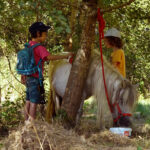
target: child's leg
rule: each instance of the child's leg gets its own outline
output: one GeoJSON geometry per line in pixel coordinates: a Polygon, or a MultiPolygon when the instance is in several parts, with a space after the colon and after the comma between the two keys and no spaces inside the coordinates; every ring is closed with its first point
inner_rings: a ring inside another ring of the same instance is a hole
{"type": "Polygon", "coordinates": [[[27,98],[25,99],[30,100],[29,105],[27,102],[26,107],[27,108],[28,108],[26,112],[28,113],[27,119],[28,117],[28,120],[30,116],[32,118],[30,119],[35,119],[36,117],[36,111],[37,105],[40,101],[41,96],[39,86],[39,79],[35,77],[27,77],[27,87],[26,94],[27,92],[26,97],[27,98]]]}
{"type": "Polygon", "coordinates": [[[30,105],[29,114],[32,120],[33,118],[33,121],[36,117],[36,112],[37,104],[35,103],[30,102],[30,105]]]}
{"type": "Polygon", "coordinates": [[[28,120],[29,116],[30,105],[30,101],[26,101],[25,108],[24,107],[24,112],[25,120],[28,120]]]}

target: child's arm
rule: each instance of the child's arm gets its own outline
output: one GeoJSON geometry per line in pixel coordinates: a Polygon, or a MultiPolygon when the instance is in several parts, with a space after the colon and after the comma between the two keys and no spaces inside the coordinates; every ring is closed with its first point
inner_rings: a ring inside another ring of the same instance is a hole
{"type": "Polygon", "coordinates": [[[115,65],[118,69],[119,65],[120,67],[121,61],[117,61],[119,62],[115,62],[115,65]]]}
{"type": "Polygon", "coordinates": [[[68,56],[73,56],[73,52],[72,54],[71,52],[65,55],[51,55],[47,56],[47,59],[50,60],[55,60],[64,59],[68,59],[70,57],[68,56]]]}
{"type": "Polygon", "coordinates": [[[116,68],[120,67],[122,60],[122,55],[123,51],[119,50],[120,51],[116,51],[114,56],[113,52],[112,54],[111,57],[111,62],[116,68]]]}

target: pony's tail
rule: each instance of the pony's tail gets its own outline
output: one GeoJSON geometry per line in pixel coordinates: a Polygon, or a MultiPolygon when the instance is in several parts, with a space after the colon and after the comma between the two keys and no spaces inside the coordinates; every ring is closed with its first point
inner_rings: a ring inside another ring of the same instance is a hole
{"type": "Polygon", "coordinates": [[[52,122],[52,118],[55,114],[55,102],[54,104],[55,94],[56,96],[54,89],[52,85],[52,79],[54,70],[54,66],[52,60],[49,64],[48,72],[49,76],[50,91],[49,94],[48,102],[46,110],[46,114],[45,118],[47,122],[51,123],[52,122]]]}

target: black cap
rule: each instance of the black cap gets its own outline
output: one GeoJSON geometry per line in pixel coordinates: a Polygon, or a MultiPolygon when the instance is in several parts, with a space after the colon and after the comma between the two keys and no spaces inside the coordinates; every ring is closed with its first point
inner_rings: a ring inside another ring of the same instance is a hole
{"type": "Polygon", "coordinates": [[[40,22],[36,22],[32,24],[29,28],[29,32],[31,33],[37,31],[48,31],[46,30],[50,29],[50,26],[46,26],[44,23],[40,22]]]}

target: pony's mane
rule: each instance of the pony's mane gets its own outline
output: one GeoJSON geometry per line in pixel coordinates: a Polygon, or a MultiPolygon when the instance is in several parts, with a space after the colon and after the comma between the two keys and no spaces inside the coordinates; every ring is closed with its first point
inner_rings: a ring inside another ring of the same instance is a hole
{"type": "MultiPolygon", "coordinates": [[[[105,73],[105,77],[107,88],[108,93],[111,103],[113,104],[117,102],[122,103],[122,99],[124,105],[130,106],[131,111],[136,101],[136,90],[134,86],[135,85],[132,85],[130,81],[122,76],[117,69],[115,69],[107,59],[103,55],[104,69],[105,73]],[[130,95],[126,96],[126,98],[120,99],[118,101],[118,94],[121,90],[124,94],[124,92],[130,95]]],[[[100,54],[101,53],[96,50],[93,50],[91,54],[91,59],[90,74],[93,78],[92,83],[93,81],[93,85],[95,85],[94,89],[94,93],[97,101],[97,124],[101,124],[100,123],[105,117],[102,115],[108,116],[106,117],[107,119],[110,114],[110,111],[107,103],[105,91],[103,78],[102,75],[101,58],[100,54]]],[[[124,108],[122,108],[124,112],[125,112],[124,108]]]]}
{"type": "MultiPolygon", "coordinates": [[[[115,67],[108,61],[104,55],[103,56],[103,61],[105,66],[116,73],[117,74],[123,79],[124,78],[125,79],[115,67]]],[[[101,64],[101,56],[99,51],[95,49],[96,50],[92,50],[91,57],[91,61],[94,61],[94,64],[96,62],[101,64]]]]}
{"type": "MultiPolygon", "coordinates": [[[[116,68],[115,69],[113,65],[112,67],[112,64],[108,61],[107,60],[105,56],[103,56],[104,68],[105,74],[105,78],[107,81],[107,87],[109,91],[109,94],[110,92],[112,96],[112,91],[109,89],[112,89],[112,84],[117,84],[117,82],[120,82],[122,87],[122,88],[126,89],[124,88],[131,88],[129,89],[133,91],[130,93],[134,94],[129,96],[133,98],[127,99],[126,103],[130,103],[132,105],[134,102],[136,96],[136,92],[135,88],[136,89],[129,80],[123,77],[116,68]]],[[[91,66],[92,70],[96,70],[95,69],[99,72],[102,72],[101,63],[101,59],[100,52],[96,50],[93,50],[91,54],[91,66]]],[[[97,72],[96,81],[96,82],[100,82],[100,84],[104,84],[101,82],[103,82],[101,78],[101,80],[98,78],[100,78],[98,73],[97,72]]]]}

